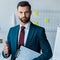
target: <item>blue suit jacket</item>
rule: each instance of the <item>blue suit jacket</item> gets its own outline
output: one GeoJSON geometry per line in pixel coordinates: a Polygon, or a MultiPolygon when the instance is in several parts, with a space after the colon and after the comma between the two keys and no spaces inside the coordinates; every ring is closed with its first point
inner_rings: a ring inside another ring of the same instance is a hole
{"type": "MultiPolygon", "coordinates": [[[[31,23],[28,35],[26,45],[25,46],[39,53],[40,53],[40,50],[42,50],[42,54],[38,57],[32,60],[48,60],[52,57],[52,53],[50,45],[46,37],[44,28],[37,26],[31,23]]],[[[11,60],[14,60],[15,55],[17,50],[18,44],[18,35],[20,26],[18,25],[16,26],[11,28],[8,34],[8,38],[7,38],[10,49],[9,51],[9,55],[8,56],[4,55],[4,51],[3,54],[3,55],[5,58],[9,57],[10,53],[12,55],[11,60]]]]}

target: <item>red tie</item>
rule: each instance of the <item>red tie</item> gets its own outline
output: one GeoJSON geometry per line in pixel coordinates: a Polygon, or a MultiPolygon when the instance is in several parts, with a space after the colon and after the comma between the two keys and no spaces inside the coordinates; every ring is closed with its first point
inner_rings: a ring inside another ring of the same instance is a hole
{"type": "Polygon", "coordinates": [[[19,40],[18,47],[21,47],[19,46],[24,45],[24,28],[26,27],[22,26],[21,25],[21,30],[19,40]]]}

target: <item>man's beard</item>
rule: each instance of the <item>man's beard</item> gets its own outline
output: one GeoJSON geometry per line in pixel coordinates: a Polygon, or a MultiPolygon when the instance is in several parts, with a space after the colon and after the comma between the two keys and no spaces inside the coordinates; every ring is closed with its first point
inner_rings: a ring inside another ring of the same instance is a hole
{"type": "Polygon", "coordinates": [[[28,23],[30,21],[30,17],[28,18],[24,17],[26,18],[19,18],[21,22],[26,23],[28,23]]]}

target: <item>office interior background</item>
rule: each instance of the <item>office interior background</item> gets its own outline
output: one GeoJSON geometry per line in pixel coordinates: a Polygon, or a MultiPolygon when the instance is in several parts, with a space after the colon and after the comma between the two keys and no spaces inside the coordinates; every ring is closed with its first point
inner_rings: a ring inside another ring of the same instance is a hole
{"type": "MultiPolygon", "coordinates": [[[[55,42],[56,40],[57,29],[60,25],[60,0],[25,0],[28,1],[31,5],[32,9],[32,13],[31,20],[34,24],[41,26],[45,28],[47,38],[51,46],[53,53],[54,53],[55,42]]],[[[7,35],[10,27],[14,26],[19,24],[19,20],[16,13],[17,7],[16,9],[17,6],[17,4],[19,1],[23,1],[21,0],[0,0],[0,56],[1,60],[3,59],[1,58],[5,59],[1,56],[1,52],[3,49],[4,44],[7,39],[7,35]]]]}

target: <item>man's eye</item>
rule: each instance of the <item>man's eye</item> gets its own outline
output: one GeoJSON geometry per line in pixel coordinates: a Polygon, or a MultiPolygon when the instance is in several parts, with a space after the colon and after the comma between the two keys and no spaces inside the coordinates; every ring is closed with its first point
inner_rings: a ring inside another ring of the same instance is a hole
{"type": "Polygon", "coordinates": [[[26,11],[26,13],[29,13],[29,11],[26,11]]]}
{"type": "Polygon", "coordinates": [[[20,13],[22,13],[21,11],[20,13]]]}

